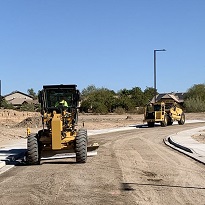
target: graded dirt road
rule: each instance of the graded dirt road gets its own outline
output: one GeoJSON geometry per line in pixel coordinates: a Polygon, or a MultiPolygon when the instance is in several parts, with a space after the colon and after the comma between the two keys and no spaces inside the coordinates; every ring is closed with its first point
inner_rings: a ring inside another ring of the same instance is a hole
{"type": "Polygon", "coordinates": [[[174,204],[196,204],[198,205],[205,204],[205,166],[168,147],[163,143],[163,139],[169,135],[183,130],[190,129],[204,125],[204,123],[186,124],[182,126],[176,125],[166,127],[142,128],[120,132],[90,136],[89,141],[97,141],[100,145],[97,156],[88,159],[87,163],[83,164],[76,164],[73,159],[68,159],[48,161],[43,161],[41,165],[37,166],[18,166],[4,173],[0,177],[0,204],[22,204],[44,204],[49,205],[74,204],[78,205],[85,204],[89,205],[128,204],[148,204],[161,205],[174,204]]]}

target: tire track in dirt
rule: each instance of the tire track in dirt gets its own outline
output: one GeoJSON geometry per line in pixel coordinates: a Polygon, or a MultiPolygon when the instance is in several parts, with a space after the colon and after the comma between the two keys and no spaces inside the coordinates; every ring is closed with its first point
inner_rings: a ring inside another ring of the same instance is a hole
{"type": "Polygon", "coordinates": [[[175,126],[165,128],[147,129],[139,129],[93,136],[90,137],[90,141],[99,142],[100,145],[97,156],[88,159],[87,164],[76,164],[74,159],[68,159],[48,161],[43,161],[42,165],[38,166],[25,166],[17,167],[1,175],[0,184],[0,203],[5,204],[14,204],[15,197],[15,204],[79,204],[77,205],[86,204],[149,204],[202,204],[205,200],[204,188],[205,174],[204,166],[165,146],[162,140],[166,136],[176,132],[191,128],[198,125],[191,125],[183,127],[175,126]]]}
{"type": "MultiPolygon", "coordinates": [[[[204,173],[203,169],[196,170],[194,167],[197,164],[184,156],[177,153],[165,146],[161,143],[156,144],[155,142],[151,141],[150,142],[149,133],[140,133],[136,131],[132,136],[127,136],[123,138],[116,140],[113,146],[114,150],[116,151],[116,155],[123,174],[123,178],[125,182],[129,182],[137,184],[150,182],[157,185],[159,185],[157,190],[155,186],[142,187],[137,187],[137,191],[132,191],[134,196],[140,203],[147,204],[151,203],[154,204],[165,204],[169,203],[173,204],[196,203],[196,198],[199,204],[202,202],[195,197],[193,197],[196,193],[197,191],[200,196],[203,190],[204,185],[199,177],[204,178],[204,176],[200,174],[197,180],[192,180],[190,184],[190,178],[193,178],[193,172],[195,175],[202,172],[204,173]],[[163,203],[159,200],[169,191],[169,195],[173,197],[174,195],[174,199],[171,199],[171,197],[166,198],[163,203]],[[166,188],[162,187],[159,191],[160,184],[162,185],[166,185],[166,188]],[[125,150],[122,155],[122,146],[125,150]],[[193,186],[192,190],[188,189],[193,186]],[[178,191],[176,188],[178,184],[178,191]],[[152,196],[151,198],[146,195],[152,196]],[[183,176],[184,180],[181,180],[183,176]],[[189,194],[194,192],[195,194],[189,194]],[[182,200],[182,195],[184,197],[182,200]]],[[[163,140],[162,130],[159,131],[155,129],[150,131],[150,133],[154,131],[161,136],[160,140],[163,140]]],[[[165,131],[164,136],[166,136],[166,130],[165,131]]]]}

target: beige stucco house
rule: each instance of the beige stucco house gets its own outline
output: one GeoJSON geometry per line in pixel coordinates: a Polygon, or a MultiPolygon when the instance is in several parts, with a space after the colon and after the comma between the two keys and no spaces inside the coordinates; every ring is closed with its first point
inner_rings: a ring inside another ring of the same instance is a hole
{"type": "Polygon", "coordinates": [[[27,94],[23,93],[19,91],[15,91],[11,93],[4,96],[4,99],[9,103],[10,103],[15,106],[20,106],[24,104],[31,103],[33,101],[33,97],[27,94]]]}

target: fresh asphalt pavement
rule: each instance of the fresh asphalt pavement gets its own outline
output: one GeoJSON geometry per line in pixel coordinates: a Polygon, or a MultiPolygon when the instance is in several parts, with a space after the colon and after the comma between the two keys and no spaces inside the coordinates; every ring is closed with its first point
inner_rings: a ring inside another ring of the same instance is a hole
{"type": "MultiPolygon", "coordinates": [[[[192,138],[191,136],[196,135],[200,135],[205,130],[205,126],[197,128],[176,133],[166,137],[164,140],[164,143],[174,149],[179,151],[192,158],[204,164],[205,164],[205,144],[200,143],[192,138]]],[[[24,158],[27,148],[27,140],[22,138],[0,147],[0,173],[2,173],[14,166],[17,163],[24,158]]],[[[136,129],[136,126],[137,125],[131,125],[127,127],[116,128],[112,128],[100,130],[88,130],[88,136],[93,135],[106,133],[120,131],[128,130],[132,129],[136,129]]],[[[192,123],[205,122],[205,121],[197,120],[189,120],[185,122],[188,123],[192,123]]],[[[137,127],[142,126],[146,126],[144,125],[138,125],[137,127]]]]}

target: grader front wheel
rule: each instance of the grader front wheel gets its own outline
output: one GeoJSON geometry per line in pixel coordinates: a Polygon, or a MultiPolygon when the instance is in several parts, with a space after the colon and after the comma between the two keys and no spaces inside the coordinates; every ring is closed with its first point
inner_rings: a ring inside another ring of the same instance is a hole
{"type": "Polygon", "coordinates": [[[39,144],[36,134],[32,134],[28,136],[27,143],[27,163],[31,165],[35,165],[40,164],[40,153],[39,144]]]}
{"type": "Polygon", "coordinates": [[[76,162],[79,163],[85,163],[87,160],[87,131],[83,129],[82,129],[80,130],[79,130],[77,135],[76,138],[76,143],[75,147],[76,151],[76,162]]]}

